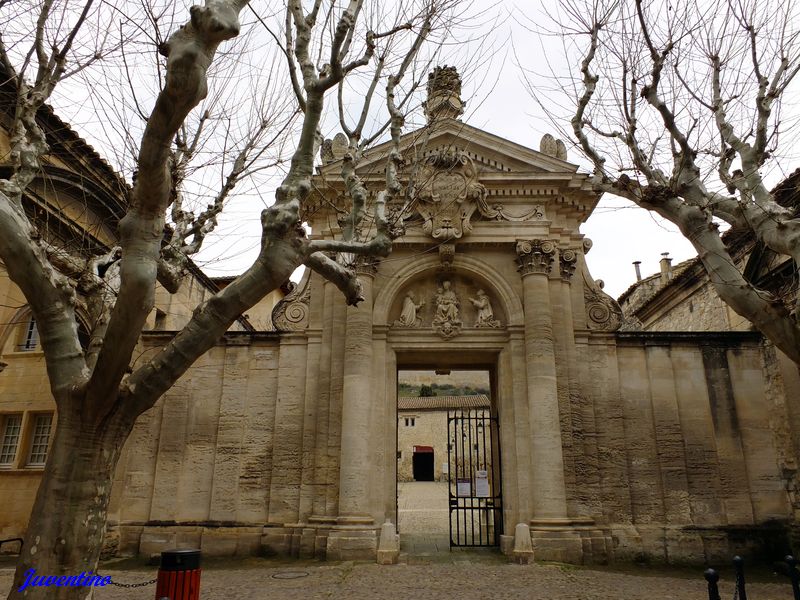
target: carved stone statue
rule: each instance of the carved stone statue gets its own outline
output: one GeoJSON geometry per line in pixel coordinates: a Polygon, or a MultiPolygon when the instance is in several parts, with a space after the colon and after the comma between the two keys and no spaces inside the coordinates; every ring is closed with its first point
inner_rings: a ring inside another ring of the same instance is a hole
{"type": "Polygon", "coordinates": [[[400,327],[419,327],[421,324],[421,318],[417,316],[417,311],[425,305],[424,300],[417,304],[415,296],[413,292],[409,291],[404,298],[400,316],[400,318],[394,322],[394,325],[400,327]]]}
{"type": "Polygon", "coordinates": [[[477,292],[477,297],[468,299],[478,311],[475,326],[478,328],[483,328],[487,327],[492,328],[496,328],[500,327],[500,322],[494,318],[493,311],[490,300],[484,290],[480,289],[477,292]]]}
{"type": "Polygon", "coordinates": [[[451,288],[451,281],[444,280],[435,297],[436,305],[436,312],[433,321],[433,328],[445,337],[451,337],[460,332],[462,322],[459,315],[459,311],[460,303],[456,294],[451,288]]]}
{"type": "Polygon", "coordinates": [[[559,139],[555,139],[550,133],[545,133],[540,142],[540,152],[547,155],[552,156],[558,159],[566,161],[567,159],[567,150],[563,141],[559,139]]]}

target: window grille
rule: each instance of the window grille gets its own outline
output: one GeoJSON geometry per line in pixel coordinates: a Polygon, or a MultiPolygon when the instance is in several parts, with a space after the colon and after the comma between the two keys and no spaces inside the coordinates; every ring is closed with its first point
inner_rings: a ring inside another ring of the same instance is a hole
{"type": "Polygon", "coordinates": [[[22,415],[16,414],[5,416],[2,439],[0,441],[0,466],[10,466],[14,461],[16,454],[16,449],[19,442],[21,431],[22,415]]]}
{"type": "Polygon", "coordinates": [[[33,351],[37,349],[39,342],[39,335],[35,320],[32,316],[26,326],[22,336],[21,342],[18,346],[18,351],[33,351]]]}
{"type": "Polygon", "coordinates": [[[36,416],[33,433],[31,441],[31,449],[28,464],[33,465],[43,465],[46,460],[49,440],[52,422],[52,414],[41,414],[36,416]]]}

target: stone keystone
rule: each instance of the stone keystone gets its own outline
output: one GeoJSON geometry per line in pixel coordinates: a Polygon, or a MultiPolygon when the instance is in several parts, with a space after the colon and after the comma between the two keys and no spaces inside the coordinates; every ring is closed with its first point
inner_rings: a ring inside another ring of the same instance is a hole
{"type": "Polygon", "coordinates": [[[395,526],[388,518],[381,528],[381,531],[377,553],[377,564],[385,565],[394,564],[398,562],[400,551],[400,541],[399,536],[396,532],[395,526]]]}
{"type": "Polygon", "coordinates": [[[512,554],[513,561],[519,564],[529,564],[533,562],[534,553],[532,545],[530,529],[528,525],[524,523],[520,523],[516,525],[514,539],[514,546],[512,554]]]}

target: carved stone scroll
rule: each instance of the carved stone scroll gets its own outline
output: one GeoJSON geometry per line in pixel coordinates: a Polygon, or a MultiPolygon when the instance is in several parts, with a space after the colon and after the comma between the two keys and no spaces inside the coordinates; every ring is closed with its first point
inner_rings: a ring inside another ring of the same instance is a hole
{"type": "Polygon", "coordinates": [[[566,161],[567,159],[567,151],[566,146],[562,140],[554,138],[551,134],[544,134],[540,142],[540,152],[547,155],[552,156],[558,159],[566,161]]]}
{"type": "Polygon", "coordinates": [[[275,306],[272,312],[272,321],[274,326],[277,331],[301,331],[307,328],[310,302],[311,297],[310,274],[308,269],[301,282],[275,306]]]}
{"type": "Polygon", "coordinates": [[[565,249],[560,251],[559,259],[560,265],[560,272],[562,280],[568,282],[570,281],[576,269],[577,263],[577,253],[571,249],[565,249]]]}
{"type": "Polygon", "coordinates": [[[439,254],[441,265],[441,269],[444,271],[452,271],[455,252],[455,244],[442,244],[439,248],[439,254]]]}
{"type": "Polygon", "coordinates": [[[603,291],[601,285],[590,277],[584,261],[582,270],[584,282],[584,296],[587,318],[587,325],[590,330],[611,332],[620,329],[623,323],[623,313],[615,299],[603,291]]]}

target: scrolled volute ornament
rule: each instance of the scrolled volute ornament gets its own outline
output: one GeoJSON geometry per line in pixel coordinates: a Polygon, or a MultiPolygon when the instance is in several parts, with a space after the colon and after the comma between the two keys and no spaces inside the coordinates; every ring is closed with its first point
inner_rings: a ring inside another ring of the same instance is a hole
{"type": "Polygon", "coordinates": [[[272,319],[273,325],[277,331],[301,331],[307,328],[311,295],[310,276],[308,269],[300,284],[295,286],[293,290],[277,303],[272,312],[272,319]]]}
{"type": "Polygon", "coordinates": [[[623,324],[624,320],[622,311],[616,300],[603,291],[601,284],[591,279],[584,264],[582,269],[584,284],[584,299],[586,311],[588,329],[596,331],[617,331],[623,324]]]}
{"type": "Polygon", "coordinates": [[[575,271],[577,266],[577,253],[571,249],[561,249],[559,258],[560,272],[562,280],[569,282],[575,271]]]}

